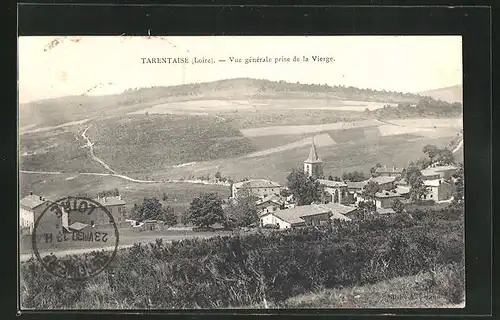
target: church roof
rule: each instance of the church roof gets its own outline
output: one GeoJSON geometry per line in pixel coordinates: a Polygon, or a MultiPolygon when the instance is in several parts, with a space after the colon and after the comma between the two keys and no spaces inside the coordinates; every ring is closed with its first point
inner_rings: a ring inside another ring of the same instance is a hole
{"type": "Polygon", "coordinates": [[[309,156],[305,161],[305,162],[310,163],[318,163],[322,162],[319,158],[318,156],[314,142],[315,141],[312,141],[311,150],[310,148],[309,156]]]}

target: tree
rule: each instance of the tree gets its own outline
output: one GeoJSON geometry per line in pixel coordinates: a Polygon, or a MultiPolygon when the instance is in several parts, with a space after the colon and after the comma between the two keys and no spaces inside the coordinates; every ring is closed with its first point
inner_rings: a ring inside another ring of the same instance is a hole
{"type": "Polygon", "coordinates": [[[349,173],[345,173],[342,175],[342,179],[354,182],[357,182],[362,181],[366,179],[362,171],[354,171],[349,173]]]}
{"type": "Polygon", "coordinates": [[[415,202],[421,199],[423,195],[427,192],[427,190],[423,183],[424,179],[422,174],[420,170],[415,166],[409,166],[404,172],[404,177],[407,182],[410,186],[410,199],[415,202]]]}
{"type": "Polygon", "coordinates": [[[464,175],[463,166],[461,163],[459,169],[453,176],[456,180],[455,183],[455,191],[453,196],[454,200],[454,202],[460,203],[463,201],[464,197],[464,175]]]}
{"type": "Polygon", "coordinates": [[[423,153],[427,155],[432,163],[433,162],[434,162],[436,157],[439,153],[440,149],[434,145],[428,144],[423,147],[423,153]]]}
{"type": "Polygon", "coordinates": [[[361,201],[358,203],[358,207],[363,210],[364,213],[370,213],[376,211],[376,206],[373,202],[361,201]]]}
{"type": "Polygon", "coordinates": [[[290,196],[291,194],[292,193],[288,190],[290,189],[284,188],[283,187],[280,191],[280,196],[286,198],[290,196]]]}
{"type": "Polygon", "coordinates": [[[446,148],[440,150],[438,155],[437,156],[437,160],[440,164],[447,165],[453,164],[455,161],[455,159],[452,151],[446,148]]]}
{"type": "Polygon", "coordinates": [[[417,160],[415,165],[421,170],[426,168],[433,163],[432,162],[430,159],[424,158],[422,158],[417,160]]]}
{"type": "Polygon", "coordinates": [[[144,198],[143,202],[139,205],[135,204],[131,212],[131,218],[138,221],[150,220],[160,220],[164,221],[168,225],[175,225],[177,222],[177,218],[172,207],[168,206],[164,208],[162,204],[158,199],[154,198],[144,198]]]}
{"type": "Polygon", "coordinates": [[[259,218],[257,209],[255,203],[256,198],[252,196],[244,196],[246,197],[239,196],[236,201],[230,201],[224,211],[225,215],[225,219],[223,225],[227,228],[242,227],[246,227],[259,222],[259,218]]]}
{"type": "Polygon", "coordinates": [[[353,195],[350,193],[346,193],[345,196],[343,196],[341,200],[341,204],[346,205],[350,205],[355,203],[355,201],[353,195]]]}
{"type": "Polygon", "coordinates": [[[98,193],[98,197],[102,198],[104,197],[108,197],[119,196],[120,194],[118,189],[116,187],[115,189],[107,190],[102,191],[98,193]]]}
{"type": "Polygon", "coordinates": [[[216,181],[220,181],[222,177],[220,172],[218,170],[215,174],[215,177],[216,181]]]}
{"type": "Polygon", "coordinates": [[[373,181],[370,181],[365,185],[364,190],[364,194],[368,200],[369,199],[372,200],[372,203],[375,203],[375,197],[376,193],[380,191],[380,187],[378,183],[373,181]]]}
{"type": "Polygon", "coordinates": [[[306,175],[303,170],[298,169],[294,169],[287,177],[287,184],[288,188],[291,192],[296,200],[298,205],[307,205],[317,201],[321,202],[324,189],[315,179],[306,175]]]}
{"type": "Polygon", "coordinates": [[[394,211],[399,214],[403,212],[404,210],[404,204],[398,199],[396,199],[391,206],[394,211]]]}
{"type": "Polygon", "coordinates": [[[206,193],[202,194],[191,201],[190,206],[186,213],[186,215],[183,220],[185,222],[189,222],[196,226],[204,227],[208,227],[216,223],[223,223],[225,219],[225,215],[222,206],[222,201],[217,193],[211,192],[213,193],[206,193]]]}

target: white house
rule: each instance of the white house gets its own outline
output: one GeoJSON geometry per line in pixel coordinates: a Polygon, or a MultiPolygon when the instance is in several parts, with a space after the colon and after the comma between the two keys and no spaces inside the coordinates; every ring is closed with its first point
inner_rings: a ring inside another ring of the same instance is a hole
{"type": "Polygon", "coordinates": [[[349,221],[351,219],[342,215],[339,213],[332,213],[332,210],[324,205],[312,204],[311,205],[299,206],[293,208],[275,211],[275,212],[262,214],[260,218],[261,222],[261,226],[270,225],[275,225],[279,226],[279,229],[283,229],[314,225],[321,225],[330,223],[333,215],[335,220],[344,220],[349,221]]]}
{"type": "Polygon", "coordinates": [[[324,190],[329,194],[330,194],[332,199],[331,202],[337,203],[341,203],[343,196],[344,198],[348,191],[348,186],[345,182],[339,181],[335,181],[320,179],[316,180],[320,183],[320,185],[324,186],[324,190]]]}
{"type": "Polygon", "coordinates": [[[451,179],[452,175],[456,173],[458,171],[458,167],[451,165],[448,165],[444,166],[431,166],[421,171],[422,174],[426,180],[449,179],[451,179]]]}
{"type": "Polygon", "coordinates": [[[396,176],[376,176],[378,177],[373,177],[368,180],[371,181],[372,181],[378,184],[381,190],[390,190],[394,188],[395,182],[397,178],[396,176]]]}
{"type": "Polygon", "coordinates": [[[279,195],[283,187],[279,183],[264,179],[250,179],[252,180],[247,180],[234,183],[232,187],[232,197],[236,199],[240,193],[246,191],[250,194],[256,196],[260,198],[264,198],[270,195],[274,194],[279,195]]]}
{"type": "Polygon", "coordinates": [[[427,188],[427,192],[424,196],[424,199],[429,200],[442,201],[451,199],[454,191],[455,191],[455,186],[448,182],[443,179],[436,179],[434,180],[424,180],[424,184],[427,188]]]}
{"type": "Polygon", "coordinates": [[[259,211],[260,214],[262,214],[276,211],[282,209],[285,205],[285,201],[278,196],[274,194],[273,194],[261,199],[260,199],[256,201],[255,205],[259,211]]]}
{"type": "Polygon", "coordinates": [[[31,194],[21,199],[19,205],[19,216],[20,220],[19,223],[19,227],[25,232],[29,234],[32,233],[35,221],[42,212],[46,209],[50,202],[44,197],[30,193],[31,194]]]}

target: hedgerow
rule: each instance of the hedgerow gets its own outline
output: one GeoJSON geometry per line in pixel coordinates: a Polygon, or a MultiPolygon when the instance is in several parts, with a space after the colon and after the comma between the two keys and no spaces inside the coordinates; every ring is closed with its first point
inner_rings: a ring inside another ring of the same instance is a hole
{"type": "Polygon", "coordinates": [[[338,225],[231,236],[222,236],[206,239],[191,239],[165,244],[161,240],[145,245],[136,244],[133,248],[120,250],[111,266],[99,275],[85,282],[75,282],[56,279],[41,268],[38,262],[32,261],[22,265],[22,306],[30,308],[91,308],[97,305],[110,308],[221,308],[268,304],[278,306],[290,297],[323,288],[336,288],[367,284],[400,276],[405,276],[433,270],[438,266],[463,262],[463,219],[451,220],[459,214],[453,214],[444,219],[429,220],[427,216],[417,218],[377,218],[356,223],[346,222],[338,225]]]}

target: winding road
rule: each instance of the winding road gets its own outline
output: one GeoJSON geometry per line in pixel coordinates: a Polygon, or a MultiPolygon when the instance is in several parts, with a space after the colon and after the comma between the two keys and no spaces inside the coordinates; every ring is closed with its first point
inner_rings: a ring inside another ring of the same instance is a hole
{"type": "Polygon", "coordinates": [[[43,171],[38,171],[20,170],[20,173],[31,174],[50,174],[54,175],[69,174],[85,175],[102,176],[108,176],[120,178],[131,182],[138,183],[187,183],[196,184],[213,185],[230,186],[230,184],[226,182],[214,182],[201,180],[179,179],[155,180],[145,180],[135,179],[125,175],[116,173],[110,166],[101,159],[95,155],[94,145],[87,135],[86,136],[87,130],[93,125],[89,125],[82,133],[81,135],[86,141],[86,145],[83,147],[88,147],[90,154],[91,158],[105,168],[105,169],[111,173],[94,173],[96,172],[83,173],[75,172],[77,173],[65,172],[43,171]]]}

